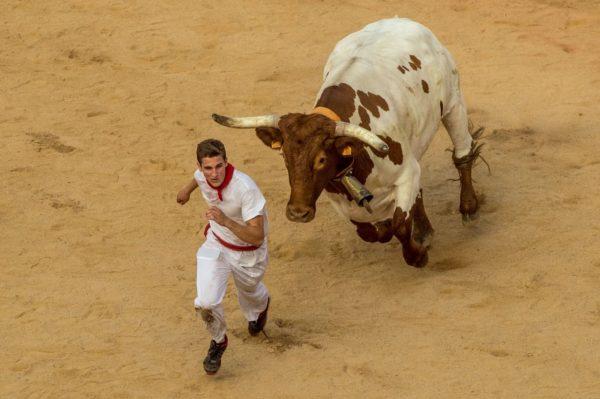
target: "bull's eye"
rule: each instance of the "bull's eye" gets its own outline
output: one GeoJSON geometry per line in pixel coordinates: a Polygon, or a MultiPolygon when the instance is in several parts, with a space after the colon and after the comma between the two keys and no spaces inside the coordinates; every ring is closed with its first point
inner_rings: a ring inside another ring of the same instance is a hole
{"type": "Polygon", "coordinates": [[[314,166],[313,166],[315,171],[319,171],[323,169],[325,167],[326,161],[326,157],[323,156],[317,157],[314,162],[314,166]]]}

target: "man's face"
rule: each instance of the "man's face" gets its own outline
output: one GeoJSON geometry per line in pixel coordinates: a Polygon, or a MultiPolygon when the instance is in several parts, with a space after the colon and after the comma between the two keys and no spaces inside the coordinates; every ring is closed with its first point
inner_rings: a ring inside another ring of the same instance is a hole
{"type": "Polygon", "coordinates": [[[213,157],[206,157],[202,158],[201,163],[198,165],[203,174],[208,182],[213,186],[217,187],[221,185],[225,179],[227,162],[226,162],[221,155],[213,157]]]}

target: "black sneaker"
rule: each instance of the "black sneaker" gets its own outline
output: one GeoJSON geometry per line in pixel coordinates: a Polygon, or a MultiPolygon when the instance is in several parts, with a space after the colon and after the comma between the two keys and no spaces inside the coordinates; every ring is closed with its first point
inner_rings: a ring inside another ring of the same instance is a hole
{"type": "Polygon", "coordinates": [[[256,321],[250,321],[248,324],[248,330],[250,335],[255,336],[261,332],[264,328],[266,324],[267,320],[267,315],[270,302],[270,298],[269,296],[267,303],[267,305],[264,311],[260,313],[256,321]]]}
{"type": "Polygon", "coordinates": [[[211,340],[210,346],[206,357],[205,358],[203,363],[205,371],[208,375],[212,375],[216,373],[219,369],[221,364],[221,358],[228,345],[228,339],[226,334],[223,342],[217,343],[213,340],[211,340]]]}

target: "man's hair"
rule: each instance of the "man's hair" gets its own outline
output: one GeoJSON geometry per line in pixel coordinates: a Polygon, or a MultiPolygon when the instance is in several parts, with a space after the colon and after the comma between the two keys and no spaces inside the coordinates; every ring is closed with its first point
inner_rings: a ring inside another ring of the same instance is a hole
{"type": "Polygon", "coordinates": [[[197,158],[198,162],[202,165],[202,158],[209,157],[222,156],[223,160],[227,160],[225,147],[223,143],[216,139],[208,139],[201,142],[197,145],[197,158]]]}

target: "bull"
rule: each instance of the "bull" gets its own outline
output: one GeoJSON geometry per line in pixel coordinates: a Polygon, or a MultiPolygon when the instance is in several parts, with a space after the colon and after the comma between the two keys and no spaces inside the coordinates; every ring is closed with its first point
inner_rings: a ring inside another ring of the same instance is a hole
{"type": "Polygon", "coordinates": [[[213,119],[219,124],[233,128],[254,128],[258,137],[265,145],[282,152],[288,173],[291,192],[286,211],[287,218],[294,222],[310,222],[315,216],[317,199],[324,190],[336,210],[355,225],[357,233],[366,242],[389,242],[394,236],[401,241],[405,262],[420,268],[427,263],[429,243],[434,231],[425,211],[420,183],[421,170],[419,162],[433,138],[441,121],[448,133],[454,146],[452,157],[460,179],[460,211],[465,221],[476,218],[478,201],[471,179],[471,170],[480,148],[469,131],[465,102],[461,93],[456,65],[450,53],[426,27],[409,19],[392,18],[374,22],[338,42],[328,59],[323,72],[323,83],[317,95],[314,109],[309,113],[294,113],[234,118],[213,114],[213,119]],[[349,176],[359,182],[370,194],[368,201],[356,200],[342,179],[349,176]]]}

